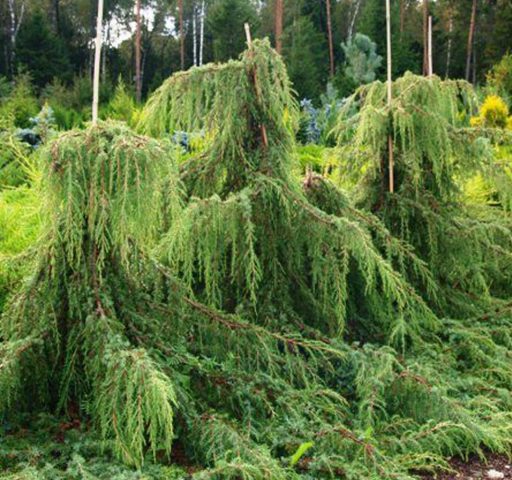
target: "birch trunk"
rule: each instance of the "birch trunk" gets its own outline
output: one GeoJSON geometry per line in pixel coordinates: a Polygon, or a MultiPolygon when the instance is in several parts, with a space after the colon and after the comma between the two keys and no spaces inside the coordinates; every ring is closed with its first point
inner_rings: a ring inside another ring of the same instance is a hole
{"type": "Polygon", "coordinates": [[[10,50],[9,67],[12,75],[14,72],[14,68],[16,52],[16,40],[20,27],[22,23],[25,11],[25,4],[24,0],[21,4],[20,11],[19,15],[16,14],[16,5],[15,0],[8,0],[8,6],[10,22],[9,29],[9,38],[10,50]]]}
{"type": "Polygon", "coordinates": [[[193,46],[193,65],[196,66],[198,65],[198,56],[197,35],[197,11],[196,6],[194,3],[192,14],[192,24],[193,46]]]}
{"type": "Polygon", "coordinates": [[[199,66],[203,65],[203,61],[204,39],[204,28],[206,11],[205,0],[202,0],[201,6],[200,17],[200,30],[199,51],[199,66]]]}
{"type": "Polygon", "coordinates": [[[355,24],[356,19],[360,8],[361,2],[361,0],[356,0],[355,3],[354,13],[352,17],[349,25],[348,36],[348,42],[350,42],[352,38],[354,30],[355,24]]]}

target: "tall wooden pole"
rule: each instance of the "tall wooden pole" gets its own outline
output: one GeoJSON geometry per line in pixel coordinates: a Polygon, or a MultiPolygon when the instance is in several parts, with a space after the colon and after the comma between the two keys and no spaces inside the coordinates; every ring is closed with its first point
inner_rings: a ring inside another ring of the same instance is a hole
{"type": "Polygon", "coordinates": [[[103,18],[104,0],[98,0],[97,24],[96,29],[95,54],[93,84],[93,93],[92,116],[92,121],[93,125],[97,125],[98,117],[99,89],[100,77],[101,48],[102,44],[102,32],[103,18]]]}
{"type": "Polygon", "coordinates": [[[141,0],[136,0],[136,29],[135,50],[135,54],[136,86],[136,99],[139,104],[141,101],[142,88],[141,67],[141,0]]]}
{"type": "Polygon", "coordinates": [[[428,75],[430,78],[433,74],[433,51],[432,44],[433,46],[432,37],[432,16],[429,16],[428,21],[428,75]]]}
{"type": "MultiPolygon", "coordinates": [[[[390,0],[386,0],[386,23],[387,45],[387,103],[389,111],[389,115],[391,115],[392,93],[392,58],[391,35],[391,17],[390,0]]],[[[388,136],[388,162],[389,178],[389,192],[394,193],[394,162],[393,139],[391,131],[388,136]]]]}
{"type": "Polygon", "coordinates": [[[330,0],[326,0],[327,20],[328,42],[329,49],[330,67],[330,76],[333,77],[335,72],[334,61],[333,37],[332,32],[331,8],[331,4],[330,0]]]}
{"type": "Polygon", "coordinates": [[[429,7],[428,0],[423,0],[423,75],[428,75],[428,13],[429,7]]]}

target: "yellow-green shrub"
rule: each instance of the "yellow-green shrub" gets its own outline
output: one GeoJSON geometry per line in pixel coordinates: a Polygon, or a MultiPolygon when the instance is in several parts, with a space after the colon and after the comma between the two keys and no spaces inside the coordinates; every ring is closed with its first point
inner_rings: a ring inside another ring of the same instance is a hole
{"type": "Polygon", "coordinates": [[[472,126],[481,126],[495,128],[505,128],[508,123],[509,110],[507,105],[503,99],[497,95],[488,95],[486,98],[480,109],[480,115],[476,117],[472,117],[470,121],[472,126]]]}

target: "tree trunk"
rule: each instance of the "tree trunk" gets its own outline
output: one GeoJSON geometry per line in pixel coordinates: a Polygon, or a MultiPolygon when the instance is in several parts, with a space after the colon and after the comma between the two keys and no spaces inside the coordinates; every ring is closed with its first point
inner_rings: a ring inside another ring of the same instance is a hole
{"type": "Polygon", "coordinates": [[[141,53],[142,58],[141,67],[141,86],[143,86],[144,79],[145,75],[145,71],[146,61],[150,52],[151,47],[151,43],[149,40],[146,45],[147,45],[147,49],[144,49],[141,53]]]}
{"type": "Polygon", "coordinates": [[[447,79],[449,76],[451,63],[452,47],[453,24],[453,16],[451,11],[450,11],[448,36],[447,53],[446,67],[445,76],[447,79]]]}
{"type": "Polygon", "coordinates": [[[179,20],[179,26],[180,48],[180,60],[181,70],[185,70],[185,55],[184,34],[183,11],[183,0],[178,0],[179,20]]]}
{"type": "Polygon", "coordinates": [[[10,67],[11,73],[14,73],[15,51],[16,38],[15,34],[16,26],[16,16],[15,9],[14,0],[8,0],[9,13],[10,17],[10,27],[9,31],[10,39],[10,67]]]}
{"type": "Polygon", "coordinates": [[[103,0],[98,0],[98,7],[96,27],[95,55],[94,60],[93,83],[93,93],[92,116],[92,123],[97,125],[98,118],[99,96],[100,70],[102,39],[103,18],[104,2],[103,0]]]}
{"type": "Polygon", "coordinates": [[[282,44],[283,22],[284,8],[283,4],[283,0],[275,0],[275,43],[276,51],[280,54],[282,51],[282,44]]]}
{"type": "Polygon", "coordinates": [[[361,0],[355,0],[355,4],[354,13],[350,22],[349,27],[347,38],[349,43],[351,40],[353,35],[355,24],[356,19],[360,8],[361,2],[361,0]]]}
{"type": "Polygon", "coordinates": [[[471,16],[469,29],[468,36],[467,48],[466,65],[466,73],[465,77],[468,82],[470,80],[471,66],[472,52],[473,48],[474,36],[476,20],[477,0],[473,0],[471,16]]]}
{"type": "Polygon", "coordinates": [[[106,27],[106,32],[105,45],[103,49],[102,47],[102,60],[101,77],[103,82],[106,82],[107,70],[107,57],[108,51],[110,44],[110,39],[111,25],[110,18],[107,22],[106,27]]]}
{"type": "Polygon", "coordinates": [[[428,0],[423,0],[423,59],[423,75],[428,75],[429,52],[428,51],[428,25],[429,7],[428,0]]]}
{"type": "Polygon", "coordinates": [[[141,65],[141,0],[136,0],[136,25],[135,48],[135,65],[136,95],[136,99],[139,104],[141,102],[142,90],[141,65]]]}
{"type": "Polygon", "coordinates": [[[331,9],[331,4],[330,0],[326,0],[327,27],[328,37],[329,56],[330,62],[330,76],[333,77],[335,72],[334,59],[333,37],[332,32],[331,9]]]}
{"type": "Polygon", "coordinates": [[[206,10],[205,4],[205,0],[202,0],[200,15],[200,30],[199,51],[199,66],[203,65],[203,60],[204,40],[204,29],[206,10]]]}
{"type": "Polygon", "coordinates": [[[10,22],[9,29],[9,38],[10,50],[9,67],[11,74],[14,74],[15,67],[16,41],[17,35],[23,20],[25,9],[25,4],[24,0],[21,4],[20,11],[19,15],[16,14],[16,7],[15,0],[8,0],[8,6],[10,22]]]}
{"type": "Polygon", "coordinates": [[[8,45],[8,41],[7,43],[6,41],[3,47],[4,61],[5,68],[8,73],[10,70],[10,53],[8,45]]]}
{"type": "Polygon", "coordinates": [[[52,0],[52,21],[55,33],[58,35],[60,31],[60,0],[52,0]]]}
{"type": "Polygon", "coordinates": [[[196,66],[198,65],[198,61],[197,28],[197,11],[195,3],[193,6],[192,17],[192,24],[193,46],[193,65],[196,66]]]}
{"type": "Polygon", "coordinates": [[[405,0],[400,0],[400,39],[402,39],[403,34],[404,30],[405,18],[405,0]]]}
{"type": "Polygon", "coordinates": [[[433,74],[433,40],[432,35],[433,37],[432,26],[432,17],[433,16],[429,15],[428,20],[428,75],[430,78],[433,74]]]}
{"type": "MultiPolygon", "coordinates": [[[[475,86],[476,85],[477,77],[476,67],[477,63],[477,53],[476,46],[473,46],[472,65],[472,82],[475,86]]],[[[476,30],[475,33],[476,35],[476,30]]]]}

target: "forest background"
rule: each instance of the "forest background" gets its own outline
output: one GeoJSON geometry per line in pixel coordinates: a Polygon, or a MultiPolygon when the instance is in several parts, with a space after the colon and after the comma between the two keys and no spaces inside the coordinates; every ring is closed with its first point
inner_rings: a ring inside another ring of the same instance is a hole
{"type": "MultiPolygon", "coordinates": [[[[385,76],[385,9],[385,2],[378,0],[138,0],[106,0],[104,21],[104,45],[101,65],[103,105],[111,99],[119,79],[125,84],[129,93],[140,100],[144,98],[174,72],[211,61],[220,62],[237,57],[245,47],[243,24],[249,21],[254,37],[269,37],[283,57],[299,99],[307,98],[317,103],[330,82],[340,97],[348,96],[358,84],[385,76]],[[351,49],[358,33],[369,37],[371,44],[358,47],[374,57],[369,77],[352,75],[349,68],[351,49]]],[[[3,0],[0,5],[0,96],[6,97],[11,89],[9,81],[22,76],[41,106],[46,100],[51,103],[61,127],[69,128],[89,118],[97,2],[90,0],[3,0]]],[[[425,73],[426,61],[424,49],[428,15],[433,16],[433,72],[442,77],[466,79],[477,85],[484,83],[488,72],[505,55],[512,44],[512,2],[508,0],[392,0],[393,77],[398,77],[406,72],[425,73]]],[[[27,114],[19,126],[26,128],[27,114]]],[[[35,106],[27,108],[34,114],[35,106]]],[[[29,102],[26,92],[21,95],[29,102]]]]}

